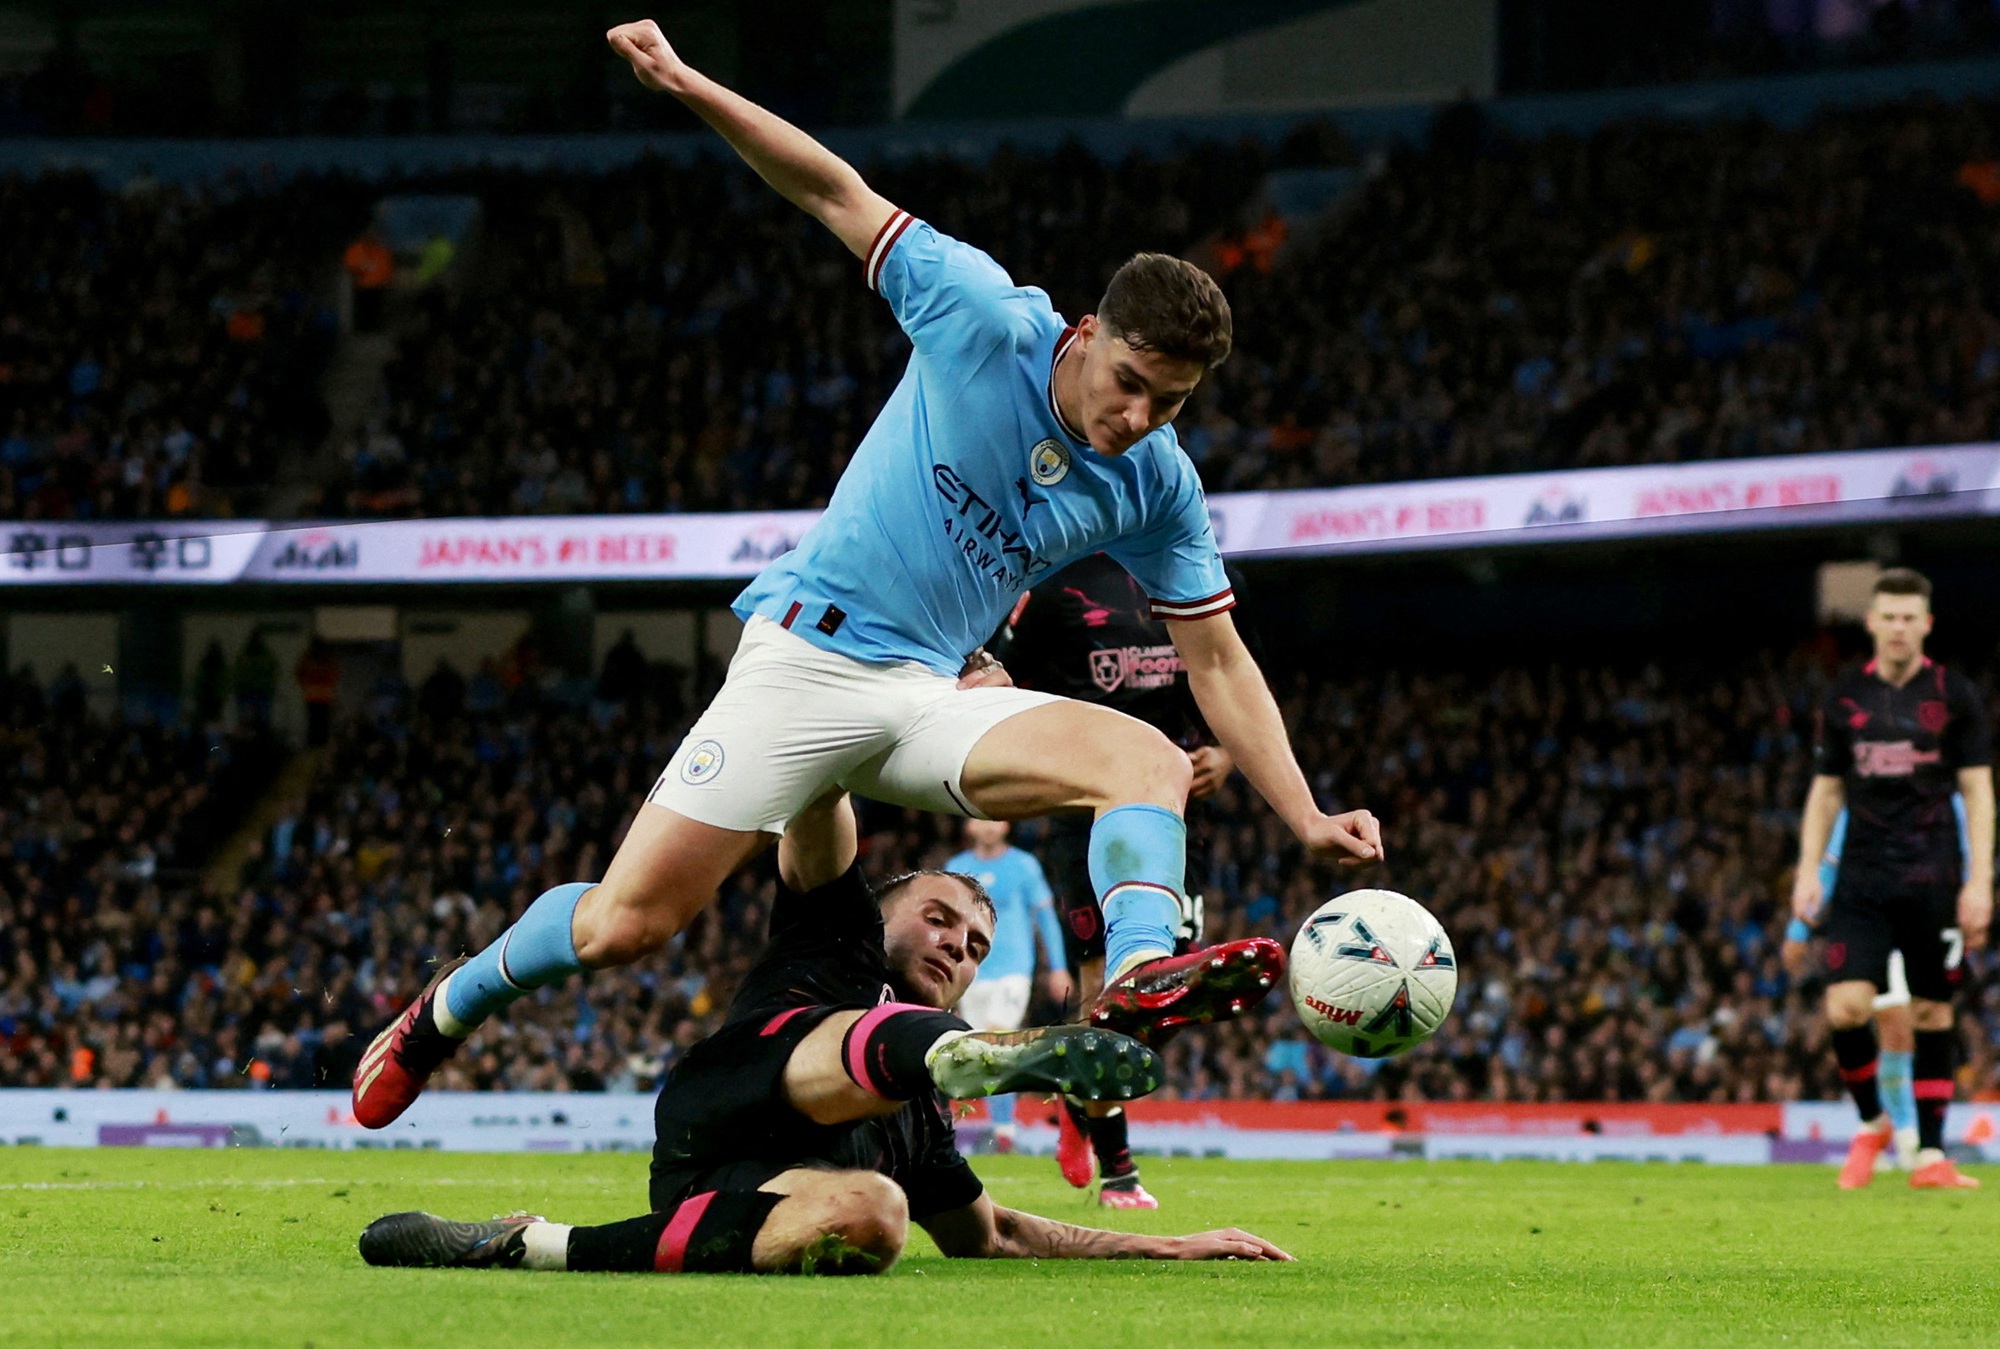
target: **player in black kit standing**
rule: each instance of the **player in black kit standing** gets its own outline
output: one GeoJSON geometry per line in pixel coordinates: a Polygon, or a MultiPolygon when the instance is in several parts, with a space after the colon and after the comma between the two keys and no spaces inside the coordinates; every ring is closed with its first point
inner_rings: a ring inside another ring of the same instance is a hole
{"type": "Polygon", "coordinates": [[[1893,1133],[1877,1091],[1877,1043],[1871,1023],[1874,995],[1885,988],[1889,953],[1903,952],[1915,1026],[1914,1077],[1920,1152],[1909,1182],[1915,1188],[1977,1188],[1978,1180],[1960,1173],[1942,1151],[1945,1115],[1953,1093],[1953,999],[1965,951],[1985,945],[1992,909],[1995,812],[1990,728],[1980,693],[1969,680],[1922,655],[1932,625],[1930,582],[1913,570],[1889,569],[1877,580],[1867,620],[1875,659],[1837,679],[1819,716],[1814,776],[1801,823],[1801,853],[1793,895],[1794,916],[1819,928],[1827,971],[1826,1009],[1837,1060],[1863,1121],[1841,1174],[1843,1188],[1864,1184],[1893,1133]],[[1822,895],[1817,866],[1843,804],[1850,818],[1833,896],[1822,895]],[[1954,794],[1963,796],[1963,841],[1954,794]]]}
{"type": "MultiPolygon", "coordinates": [[[[1182,924],[1183,945],[1199,940],[1207,822],[1193,802],[1215,795],[1233,770],[1233,760],[1208,731],[1190,691],[1184,667],[1164,622],[1151,618],[1148,596],[1135,580],[1109,556],[1098,553],[1073,564],[1025,594],[1010,618],[1011,637],[1003,653],[1018,685],[1110,707],[1149,723],[1188,752],[1194,771],[1188,812],[1188,888],[1182,924]]],[[[1089,814],[1050,816],[1042,860],[1057,897],[1081,1006],[1092,1007],[1102,986],[1105,951],[1103,923],[1087,868],[1089,814]]],[[[1144,1189],[1130,1151],[1127,1118],[1121,1106],[1064,1100],[1059,1160],[1064,1177],[1080,1189],[1089,1185],[1093,1151],[1100,1179],[1099,1202],[1113,1208],[1157,1208],[1157,1201],[1144,1189]]]]}

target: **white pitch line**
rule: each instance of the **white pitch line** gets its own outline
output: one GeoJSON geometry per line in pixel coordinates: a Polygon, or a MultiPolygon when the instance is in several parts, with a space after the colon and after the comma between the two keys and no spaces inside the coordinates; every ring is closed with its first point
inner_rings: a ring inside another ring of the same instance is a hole
{"type": "MultiPolygon", "coordinates": [[[[475,1186],[490,1187],[505,1183],[489,1178],[439,1178],[416,1181],[339,1177],[335,1178],[290,1178],[266,1179],[225,1178],[203,1181],[93,1181],[0,1183],[0,1191],[103,1191],[147,1188],[169,1190],[228,1188],[276,1188],[325,1185],[352,1186],[360,1185],[475,1186]]],[[[595,1178],[586,1180],[566,1180],[553,1188],[572,1187],[625,1188],[633,1184],[629,1178],[615,1181],[595,1178]]]]}

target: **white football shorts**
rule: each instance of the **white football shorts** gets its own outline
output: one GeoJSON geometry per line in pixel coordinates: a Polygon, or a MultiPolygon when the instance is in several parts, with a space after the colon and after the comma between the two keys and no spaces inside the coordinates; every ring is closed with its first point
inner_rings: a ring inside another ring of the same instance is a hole
{"type": "Polygon", "coordinates": [[[1876,1010],[1910,1005],[1911,997],[1907,981],[1904,958],[1901,950],[1890,950],[1887,961],[1887,990],[1873,998],[1876,1010]]]}
{"type": "Polygon", "coordinates": [[[646,799],[702,823],[731,830],[782,833],[789,819],[836,786],[890,804],[979,818],[959,789],[963,767],[976,742],[995,726],[1020,712],[1061,700],[1055,695],[1008,687],[956,688],[956,680],[915,663],[872,665],[818,647],[767,618],[750,618],[721,689],[687,735],[646,799]]]}
{"type": "Polygon", "coordinates": [[[969,986],[956,1007],[956,1014],[976,1029],[994,1031],[1009,1031],[1021,1029],[1027,1012],[1031,989],[1031,977],[1025,973],[978,978],[969,986]]]}

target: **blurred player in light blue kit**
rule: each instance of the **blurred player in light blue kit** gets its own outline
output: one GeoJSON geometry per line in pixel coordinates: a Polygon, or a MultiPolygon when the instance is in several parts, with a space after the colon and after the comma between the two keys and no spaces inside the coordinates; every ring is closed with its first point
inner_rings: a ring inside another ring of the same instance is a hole
{"type": "MultiPolygon", "coordinates": [[[[978,1029],[1008,1031],[1022,1028],[1030,1001],[1038,940],[1048,995],[1060,1005],[1072,992],[1051,889],[1035,856],[1006,842],[1011,827],[1004,821],[967,820],[963,829],[969,848],[948,861],[947,870],[976,877],[992,898],[996,913],[993,943],[976,979],[961,998],[956,1011],[978,1029]]],[[[1010,1151],[1014,1140],[1014,1096],[1001,1095],[988,1098],[996,1149],[1010,1151]]]]}

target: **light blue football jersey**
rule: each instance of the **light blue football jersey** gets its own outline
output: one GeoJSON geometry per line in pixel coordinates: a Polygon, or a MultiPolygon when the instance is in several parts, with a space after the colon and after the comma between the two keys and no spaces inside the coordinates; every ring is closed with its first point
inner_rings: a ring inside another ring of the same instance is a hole
{"type": "Polygon", "coordinates": [[[883,228],[865,266],[868,283],[885,297],[915,347],[907,370],[859,446],[823,513],[794,550],[773,561],[734,602],[736,614],[776,620],[814,644],[868,663],[915,662],[955,676],[968,655],[989,639],[1023,591],[1076,558],[1104,550],[1147,590],[1156,617],[1190,619],[1220,613],[1233,605],[1198,476],[1171,427],[1162,427],[1116,458],[1097,453],[1060,417],[1052,393],[1053,364],[1074,335],[1040,289],[1017,286],[990,256],[898,211],[883,228]]]}
{"type": "Polygon", "coordinates": [[[979,979],[1034,974],[1036,959],[1035,944],[1038,933],[1049,968],[1060,968],[1064,961],[1062,933],[1054,908],[1052,892],[1037,858],[1023,850],[1010,846],[993,859],[982,859],[969,849],[949,859],[943,870],[975,876],[985,888],[995,904],[996,920],[992,948],[979,969],[979,979]]]}

